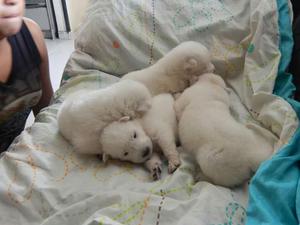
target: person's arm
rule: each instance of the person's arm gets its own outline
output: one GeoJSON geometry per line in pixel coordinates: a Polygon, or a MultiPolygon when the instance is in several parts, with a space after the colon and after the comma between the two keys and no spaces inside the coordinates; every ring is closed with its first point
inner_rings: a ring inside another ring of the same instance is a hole
{"type": "Polygon", "coordinates": [[[39,26],[33,20],[26,18],[24,18],[25,23],[27,26],[36,44],[41,57],[40,72],[41,79],[42,95],[40,100],[38,104],[32,108],[33,112],[35,116],[38,114],[41,109],[49,105],[50,102],[53,95],[53,91],[50,78],[49,71],[49,67],[48,54],[43,34],[39,26]]]}

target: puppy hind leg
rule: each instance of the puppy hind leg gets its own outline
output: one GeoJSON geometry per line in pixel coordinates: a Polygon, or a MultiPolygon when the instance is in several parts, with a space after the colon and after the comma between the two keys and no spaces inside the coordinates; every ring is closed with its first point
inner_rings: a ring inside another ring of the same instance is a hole
{"type": "Polygon", "coordinates": [[[195,157],[197,161],[200,168],[199,174],[196,176],[196,180],[199,181],[205,181],[211,183],[216,183],[213,181],[219,180],[219,170],[221,166],[222,168],[222,162],[223,148],[221,148],[214,146],[210,144],[205,144],[200,147],[196,153],[195,157]]]}

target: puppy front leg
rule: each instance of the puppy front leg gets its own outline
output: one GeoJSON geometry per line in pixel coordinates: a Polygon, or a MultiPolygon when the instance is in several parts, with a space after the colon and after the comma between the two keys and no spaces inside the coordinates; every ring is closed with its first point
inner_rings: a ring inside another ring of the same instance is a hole
{"type": "Polygon", "coordinates": [[[179,154],[176,148],[176,143],[174,135],[172,131],[173,130],[168,130],[164,129],[166,130],[160,130],[162,131],[158,138],[157,143],[161,149],[168,161],[168,172],[171,173],[172,173],[179,167],[181,163],[180,161],[179,154]]]}
{"type": "Polygon", "coordinates": [[[158,153],[154,152],[153,153],[150,159],[147,161],[145,163],[146,168],[150,171],[150,173],[153,178],[153,180],[159,180],[161,178],[162,166],[162,162],[158,153]]]}

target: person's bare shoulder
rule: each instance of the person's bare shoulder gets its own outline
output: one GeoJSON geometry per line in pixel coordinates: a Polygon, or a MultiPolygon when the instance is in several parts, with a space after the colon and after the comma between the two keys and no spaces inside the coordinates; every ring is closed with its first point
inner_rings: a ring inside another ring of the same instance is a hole
{"type": "Polygon", "coordinates": [[[44,61],[44,57],[47,57],[47,51],[44,39],[44,36],[38,24],[34,21],[28,18],[26,18],[24,17],[23,19],[29,30],[36,44],[42,59],[42,61],[44,61]]]}
{"type": "Polygon", "coordinates": [[[45,107],[48,106],[51,101],[51,99],[53,95],[53,89],[51,83],[49,72],[49,65],[47,49],[46,44],[44,40],[44,36],[38,24],[32,20],[24,17],[24,21],[28,28],[31,34],[40,54],[41,59],[41,63],[39,68],[40,70],[40,74],[42,91],[42,95],[38,104],[32,108],[35,116],[36,115],[37,115],[40,110],[45,107]]]}

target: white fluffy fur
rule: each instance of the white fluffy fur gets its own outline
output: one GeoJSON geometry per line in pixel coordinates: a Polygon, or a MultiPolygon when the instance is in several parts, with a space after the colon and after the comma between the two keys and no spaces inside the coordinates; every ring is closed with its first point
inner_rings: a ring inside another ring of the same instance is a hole
{"type": "Polygon", "coordinates": [[[230,113],[230,108],[229,97],[224,80],[219,76],[212,74],[205,74],[200,76],[198,81],[189,88],[185,90],[175,103],[175,108],[179,121],[179,137],[184,150],[191,152],[195,157],[204,175],[209,181],[219,185],[230,187],[238,185],[242,183],[251,177],[252,173],[256,171],[261,162],[265,160],[272,154],[273,150],[272,144],[265,140],[262,136],[258,135],[246,126],[236,121],[230,113]]]}
{"type": "Polygon", "coordinates": [[[154,64],[147,68],[129,73],[123,76],[122,79],[129,79],[141,82],[148,88],[153,96],[157,95],[161,93],[169,93],[173,94],[181,92],[197,79],[197,77],[203,73],[208,72],[213,72],[214,68],[213,64],[211,62],[211,57],[209,52],[206,47],[197,42],[189,41],[180,44],[169,52],[163,57],[154,64]]]}
{"type": "Polygon", "coordinates": [[[145,86],[141,83],[129,80],[118,82],[106,88],[92,91],[78,93],[68,97],[63,103],[58,113],[58,126],[61,133],[74,147],[75,150],[80,153],[93,154],[102,154],[104,149],[102,149],[99,139],[104,128],[111,123],[128,117],[132,119],[141,117],[151,106],[151,95],[145,86]]]}
{"type": "Polygon", "coordinates": [[[173,172],[180,164],[179,154],[176,149],[176,142],[178,139],[178,132],[176,116],[174,108],[174,100],[171,94],[161,94],[152,98],[144,85],[138,82],[129,80],[125,80],[117,83],[104,89],[86,92],[81,92],[71,96],[64,101],[58,113],[58,122],[59,130],[66,139],[70,141],[76,151],[80,153],[91,154],[101,154],[105,162],[107,158],[111,158],[140,163],[144,163],[149,170],[154,179],[159,179],[161,174],[161,160],[158,153],[162,152],[168,160],[169,164],[169,173],[173,172]],[[153,153],[152,141],[156,149],[153,153]]]}
{"type": "MultiPolygon", "coordinates": [[[[154,152],[162,152],[167,159],[169,164],[169,173],[173,173],[180,164],[179,155],[176,148],[176,142],[178,139],[178,134],[177,121],[175,112],[174,107],[174,100],[171,94],[162,94],[155,96],[152,100],[152,106],[150,110],[139,120],[146,133],[151,139],[155,147],[154,152]]],[[[150,170],[155,179],[160,179],[160,167],[161,163],[157,154],[154,153],[151,159],[146,163],[146,167],[150,170]]]]}
{"type": "Polygon", "coordinates": [[[122,119],[121,121],[116,121],[111,123],[106,127],[103,130],[100,136],[99,140],[101,144],[103,152],[108,156],[114,159],[119,159],[125,161],[130,161],[136,163],[143,163],[151,157],[152,153],[152,144],[151,139],[147,135],[138,120],[127,120],[122,119]]]}
{"type": "Polygon", "coordinates": [[[174,100],[171,94],[160,94],[152,98],[152,107],[145,113],[143,117],[133,120],[124,120],[113,122],[104,129],[100,137],[100,141],[102,148],[106,155],[112,158],[131,161],[137,163],[141,163],[146,161],[145,165],[155,180],[160,178],[161,174],[161,167],[162,163],[159,154],[162,152],[169,162],[169,173],[173,173],[180,164],[179,154],[176,149],[176,142],[178,138],[178,132],[176,116],[174,108],[174,100]],[[154,145],[154,152],[152,150],[154,145]]]}

